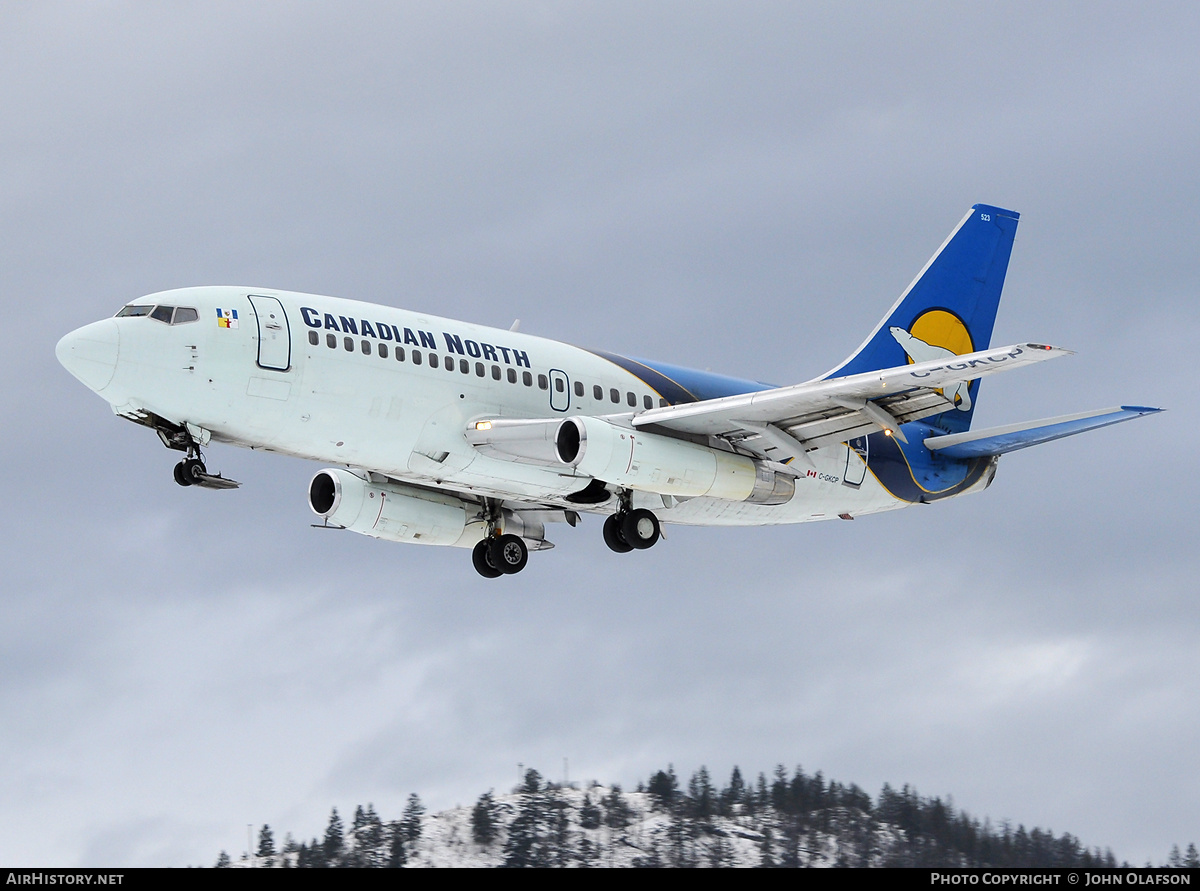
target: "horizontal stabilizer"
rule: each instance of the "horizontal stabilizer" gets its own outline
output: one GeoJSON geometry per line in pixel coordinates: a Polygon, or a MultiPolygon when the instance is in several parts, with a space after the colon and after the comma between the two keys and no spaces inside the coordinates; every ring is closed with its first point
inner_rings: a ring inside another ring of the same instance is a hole
{"type": "Polygon", "coordinates": [[[961,459],[999,455],[1161,411],[1163,409],[1141,406],[1121,406],[963,433],[928,437],[924,443],[926,448],[946,457],[961,459]]]}

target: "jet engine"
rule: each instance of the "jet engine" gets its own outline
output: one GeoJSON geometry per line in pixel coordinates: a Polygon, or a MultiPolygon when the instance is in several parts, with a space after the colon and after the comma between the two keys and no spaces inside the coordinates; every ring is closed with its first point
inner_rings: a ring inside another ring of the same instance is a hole
{"type": "Polygon", "coordinates": [[[639,490],[680,497],[704,496],[763,504],[781,504],[790,501],[795,491],[794,479],[771,468],[764,462],[687,441],[616,425],[602,419],[577,416],[561,421],[554,438],[557,460],[575,468],[577,472],[613,484],[639,490]]]}
{"type": "MultiPolygon", "coordinates": [[[[308,497],[310,508],[319,516],[340,527],[383,540],[471,548],[486,536],[487,527],[480,514],[480,505],[445,494],[400,484],[370,482],[345,469],[329,468],[318,472],[310,481],[308,497]]],[[[545,539],[544,521],[548,512],[531,511],[515,512],[505,508],[496,520],[496,532],[522,537],[531,550],[545,550],[554,546],[545,539]]]]}
{"type": "Polygon", "coordinates": [[[475,519],[479,507],[452,496],[397,484],[369,482],[344,469],[325,469],[318,472],[310,481],[308,497],[311,510],[331,523],[359,533],[386,540],[446,546],[472,547],[485,536],[486,524],[475,519]]]}

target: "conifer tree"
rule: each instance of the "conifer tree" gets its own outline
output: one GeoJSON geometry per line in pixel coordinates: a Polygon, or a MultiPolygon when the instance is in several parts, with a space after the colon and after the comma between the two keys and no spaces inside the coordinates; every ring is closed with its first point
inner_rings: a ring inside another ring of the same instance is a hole
{"type": "Polygon", "coordinates": [[[770,827],[765,827],[762,833],[762,838],[759,846],[760,856],[758,866],[761,868],[773,868],[777,865],[774,859],[772,847],[772,833],[770,827]]]}
{"type": "Polygon", "coordinates": [[[669,765],[668,772],[658,771],[651,777],[647,790],[652,797],[654,805],[657,809],[666,811],[675,806],[679,792],[678,780],[673,769],[673,765],[669,765]]]}
{"type": "Polygon", "coordinates": [[[264,824],[260,831],[256,856],[265,861],[267,866],[271,866],[276,852],[273,835],[268,824],[264,824]]]}
{"type": "MultiPolygon", "coordinates": [[[[545,831],[543,810],[540,792],[522,791],[522,805],[508,829],[508,834],[503,850],[504,857],[503,866],[510,868],[535,867],[545,867],[550,864],[544,836],[545,831]]],[[[532,788],[528,783],[523,789],[532,788]]]]}
{"type": "Polygon", "coordinates": [[[1188,845],[1184,862],[1184,868],[1193,869],[1200,869],[1200,854],[1194,841],[1188,845]]]}
{"type": "Polygon", "coordinates": [[[381,868],[388,857],[385,848],[385,831],[382,821],[370,802],[360,821],[356,813],[356,824],[354,832],[355,840],[356,859],[359,866],[371,868],[381,868]]]}
{"type": "Polygon", "coordinates": [[[632,818],[632,811],[622,794],[620,784],[613,784],[609,793],[602,801],[605,810],[604,819],[605,825],[614,829],[622,829],[628,826],[632,818]]]}
{"type": "Polygon", "coordinates": [[[309,868],[323,868],[328,865],[324,854],[324,849],[322,844],[315,836],[307,847],[307,856],[304,861],[297,864],[309,868]]]}
{"type": "Polygon", "coordinates": [[[709,774],[705,766],[701,767],[690,779],[688,788],[689,804],[692,816],[706,823],[713,815],[715,811],[714,792],[709,774]]]}
{"type": "Polygon", "coordinates": [[[405,833],[401,823],[394,820],[388,827],[388,858],[386,864],[387,868],[401,868],[408,862],[405,833]]]}
{"type": "Polygon", "coordinates": [[[221,850],[215,864],[215,868],[230,868],[231,860],[228,854],[225,850],[221,850]]]}
{"type": "Polygon", "coordinates": [[[585,797],[580,810],[579,820],[581,828],[590,830],[597,829],[601,824],[601,813],[600,809],[592,800],[589,793],[585,793],[585,797]]]}
{"type": "Polygon", "coordinates": [[[536,794],[542,790],[543,785],[542,778],[539,772],[531,768],[526,771],[524,778],[523,784],[517,791],[527,794],[536,794]]]}
{"type": "Polygon", "coordinates": [[[472,835],[475,842],[486,847],[494,842],[498,833],[496,804],[494,799],[492,790],[489,791],[480,796],[472,811],[472,835]]]}
{"type": "Polygon", "coordinates": [[[405,836],[405,840],[410,846],[419,839],[422,829],[421,822],[425,809],[416,793],[411,793],[408,799],[401,820],[402,829],[405,836]]]}
{"type": "Polygon", "coordinates": [[[342,865],[342,859],[344,848],[344,831],[342,822],[336,808],[334,806],[325,834],[322,849],[324,865],[328,867],[338,867],[342,865]]]}
{"type": "Polygon", "coordinates": [[[574,856],[570,839],[569,802],[555,789],[550,789],[543,793],[547,810],[550,857],[550,865],[561,868],[568,867],[574,856]]]}
{"type": "Polygon", "coordinates": [[[349,836],[349,844],[343,858],[345,867],[356,868],[365,867],[363,846],[366,823],[366,814],[361,805],[357,805],[351,825],[349,836]]]}
{"type": "Polygon", "coordinates": [[[735,765],[732,771],[729,784],[722,792],[720,796],[719,813],[723,816],[732,816],[737,808],[741,805],[745,796],[745,784],[739,768],[735,765]]]}

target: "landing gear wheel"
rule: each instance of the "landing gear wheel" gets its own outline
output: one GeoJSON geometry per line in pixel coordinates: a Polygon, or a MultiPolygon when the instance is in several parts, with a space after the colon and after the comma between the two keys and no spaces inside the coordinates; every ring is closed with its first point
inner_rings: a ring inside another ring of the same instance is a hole
{"type": "Polygon", "coordinates": [[[185,487],[192,485],[192,481],[185,468],[185,462],[181,461],[174,466],[174,478],[178,485],[185,487]]]}
{"type": "Polygon", "coordinates": [[[486,578],[497,578],[503,573],[492,564],[489,554],[490,540],[482,540],[474,548],[472,554],[472,561],[477,573],[486,578]]]}
{"type": "Polygon", "coordinates": [[[207,473],[206,467],[202,460],[198,458],[191,458],[183,462],[182,475],[188,479],[190,484],[198,483],[207,473]]]}
{"type": "Polygon", "coordinates": [[[526,566],[528,558],[528,548],[520,537],[510,534],[498,536],[490,545],[488,555],[491,562],[500,572],[507,574],[513,574],[521,571],[526,566]]]}
{"type": "Polygon", "coordinates": [[[647,549],[651,547],[660,539],[660,527],[657,518],[651,511],[644,509],[634,509],[626,513],[621,523],[621,530],[622,536],[626,543],[635,549],[647,549]]]}
{"type": "Polygon", "coordinates": [[[608,547],[613,551],[619,553],[627,553],[634,549],[624,538],[621,529],[621,525],[618,515],[614,514],[607,517],[603,525],[603,538],[608,547]]]}

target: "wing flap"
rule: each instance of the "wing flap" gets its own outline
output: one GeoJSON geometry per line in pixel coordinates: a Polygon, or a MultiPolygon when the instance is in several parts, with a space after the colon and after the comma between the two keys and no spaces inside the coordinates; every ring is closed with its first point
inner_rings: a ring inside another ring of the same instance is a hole
{"type": "Polygon", "coordinates": [[[878,411],[886,412],[898,425],[944,412],[955,404],[943,394],[951,386],[995,373],[1071,354],[1068,350],[1036,344],[1021,344],[953,357],[953,361],[937,360],[705,401],[648,410],[632,418],[634,427],[658,427],[666,431],[726,438],[779,460],[778,455],[768,455],[770,443],[759,428],[767,423],[792,438],[806,450],[845,440],[884,428],[878,411]]]}

